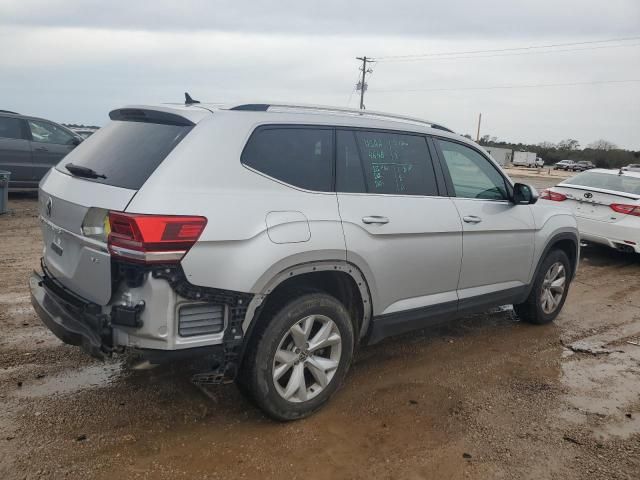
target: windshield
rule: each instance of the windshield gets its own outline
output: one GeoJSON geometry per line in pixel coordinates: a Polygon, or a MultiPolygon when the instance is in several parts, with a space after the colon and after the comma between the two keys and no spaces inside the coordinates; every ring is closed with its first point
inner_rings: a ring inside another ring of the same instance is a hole
{"type": "Polygon", "coordinates": [[[112,121],[89,137],[64,158],[56,168],[66,174],[71,173],[65,167],[69,162],[75,166],[93,170],[97,175],[104,175],[105,178],[91,178],[92,181],[129,189],[139,189],[174,148],[193,127],[145,122],[127,121],[112,121]]]}
{"type": "Polygon", "coordinates": [[[640,195],[640,178],[624,175],[611,174],[595,172],[584,172],[561,183],[571,185],[589,187],[609,190],[618,192],[622,192],[635,195],[640,195]]]}

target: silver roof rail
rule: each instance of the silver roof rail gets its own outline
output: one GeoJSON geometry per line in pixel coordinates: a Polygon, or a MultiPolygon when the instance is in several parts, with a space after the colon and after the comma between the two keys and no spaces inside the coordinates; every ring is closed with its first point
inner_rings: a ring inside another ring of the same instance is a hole
{"type": "Polygon", "coordinates": [[[337,107],[309,105],[287,104],[243,104],[229,108],[229,110],[242,111],[258,111],[287,110],[303,110],[322,113],[336,113],[379,118],[384,118],[428,125],[428,126],[453,133],[453,131],[435,122],[419,118],[396,114],[376,111],[337,107]]]}

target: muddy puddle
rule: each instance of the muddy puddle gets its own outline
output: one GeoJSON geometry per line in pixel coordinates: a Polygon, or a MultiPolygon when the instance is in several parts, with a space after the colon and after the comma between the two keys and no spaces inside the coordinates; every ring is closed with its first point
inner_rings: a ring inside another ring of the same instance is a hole
{"type": "Polygon", "coordinates": [[[66,370],[61,373],[53,375],[22,382],[21,386],[13,392],[14,396],[25,398],[46,397],[73,394],[85,389],[105,387],[116,381],[122,374],[122,366],[120,362],[117,363],[92,365],[74,370],[66,370]]]}

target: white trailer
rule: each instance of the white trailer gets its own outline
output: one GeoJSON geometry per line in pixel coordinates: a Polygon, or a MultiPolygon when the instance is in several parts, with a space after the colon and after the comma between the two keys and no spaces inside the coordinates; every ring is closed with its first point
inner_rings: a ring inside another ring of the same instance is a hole
{"type": "Polygon", "coordinates": [[[539,167],[541,167],[545,164],[541,158],[537,157],[535,152],[517,151],[513,153],[513,158],[512,162],[514,166],[539,167]]]}
{"type": "Polygon", "coordinates": [[[507,148],[489,147],[484,147],[486,152],[499,164],[504,167],[508,166],[512,159],[513,151],[507,148]]]}

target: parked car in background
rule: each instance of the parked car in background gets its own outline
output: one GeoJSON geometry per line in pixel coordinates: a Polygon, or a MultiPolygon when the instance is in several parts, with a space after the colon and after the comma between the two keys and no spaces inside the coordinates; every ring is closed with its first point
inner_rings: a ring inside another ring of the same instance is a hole
{"type": "Polygon", "coordinates": [[[58,337],[99,357],[130,348],[152,363],[200,355],[208,368],[192,378],[197,384],[237,380],[266,413],[279,420],[297,419],[313,413],[331,397],[345,377],[357,347],[467,313],[510,303],[523,321],[541,325],[553,321],[562,308],[579,259],[579,238],[575,216],[568,210],[538,203],[535,188],[513,182],[477,144],[432,122],[397,115],[328,107],[256,104],[230,106],[190,104],[126,107],[110,112],[111,121],[55,167],[43,181],[39,191],[44,246],[42,271],[30,277],[32,302],[41,319],[58,337]]]}
{"type": "Polygon", "coordinates": [[[570,171],[574,168],[576,163],[572,160],[562,160],[554,165],[554,170],[561,170],[570,171]]]}
{"type": "Polygon", "coordinates": [[[12,112],[0,110],[0,170],[5,170],[11,172],[9,188],[37,188],[39,182],[50,168],[54,166],[83,140],[79,135],[73,133],[70,129],[49,120],[19,114],[12,112]]]}
{"type": "Polygon", "coordinates": [[[625,167],[622,167],[622,170],[625,171],[640,172],[640,164],[630,164],[625,167]]]}
{"type": "Polygon", "coordinates": [[[596,168],[595,167],[595,165],[590,161],[578,161],[573,167],[573,171],[584,171],[588,170],[596,168]]]}
{"type": "Polygon", "coordinates": [[[575,213],[582,240],[603,244],[621,251],[640,253],[640,172],[636,172],[604,169],[593,169],[570,178],[553,187],[542,192],[540,198],[545,202],[564,205],[575,213]]]}

